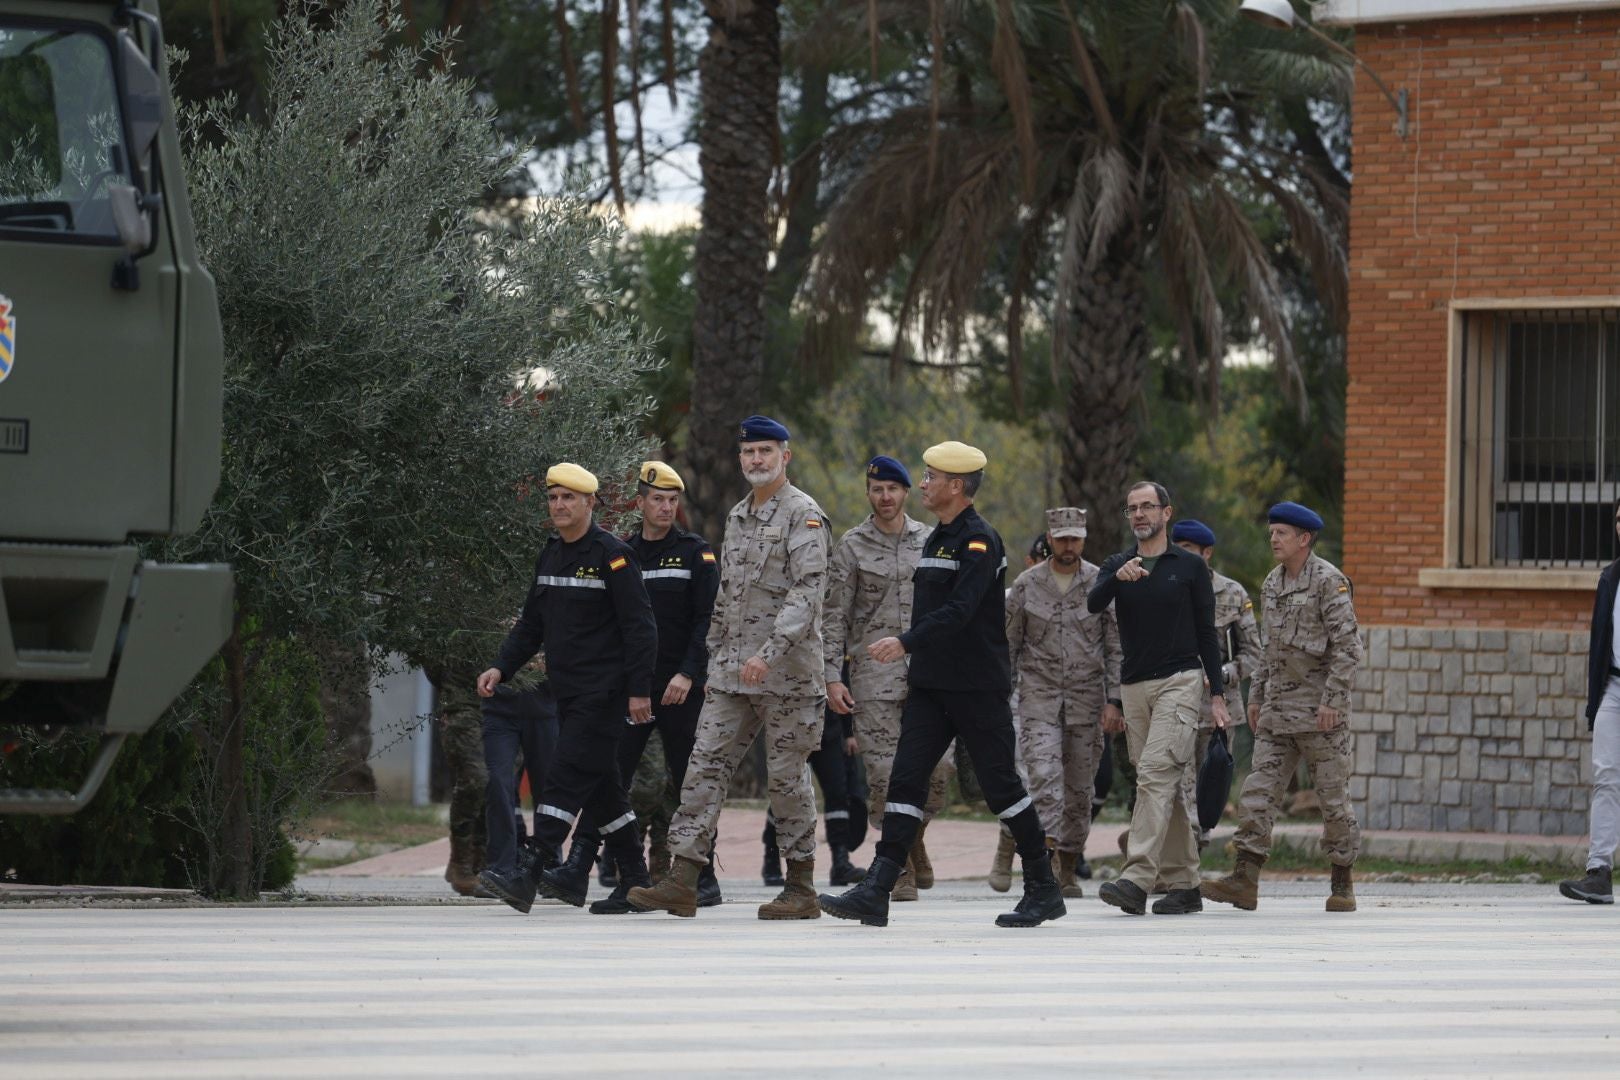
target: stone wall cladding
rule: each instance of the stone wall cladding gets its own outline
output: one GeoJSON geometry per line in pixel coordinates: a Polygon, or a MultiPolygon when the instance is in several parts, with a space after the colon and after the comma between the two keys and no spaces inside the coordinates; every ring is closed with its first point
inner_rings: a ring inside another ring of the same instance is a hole
{"type": "Polygon", "coordinates": [[[1586,834],[1590,777],[1589,732],[1584,715],[1589,634],[1556,630],[1460,629],[1372,626],[1363,628],[1368,657],[1356,677],[1352,700],[1355,763],[1350,790],[1363,828],[1511,833],[1576,836],[1586,834]]]}

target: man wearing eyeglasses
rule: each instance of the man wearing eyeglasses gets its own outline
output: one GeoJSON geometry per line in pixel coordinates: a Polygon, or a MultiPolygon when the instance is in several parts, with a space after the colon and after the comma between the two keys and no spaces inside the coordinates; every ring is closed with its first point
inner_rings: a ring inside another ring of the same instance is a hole
{"type": "Polygon", "coordinates": [[[1114,603],[1122,648],[1121,687],[1123,718],[1105,717],[1104,723],[1115,731],[1123,725],[1137,773],[1137,795],[1130,828],[1128,850],[1119,880],[1102,885],[1098,897],[1132,915],[1145,914],[1148,891],[1161,880],[1170,892],[1152,906],[1155,914],[1184,914],[1202,911],[1196,832],[1180,792],[1181,778],[1192,761],[1205,699],[1206,676],[1213,723],[1222,730],[1229,726],[1219,643],[1214,623],[1215,603],[1210,569],[1203,559],[1170,543],[1167,527],[1174,514],[1168,490],[1160,484],[1146,480],[1131,487],[1124,510],[1137,545],[1110,557],[1101,567],[1087,600],[1089,610],[1098,614],[1114,603]]]}
{"type": "MultiPolygon", "coordinates": [[[[1594,904],[1613,904],[1613,856],[1620,843],[1620,607],[1615,599],[1620,588],[1620,558],[1604,569],[1599,580],[1591,624],[1586,717],[1592,734],[1592,791],[1590,813],[1590,843],[1585,877],[1561,882],[1559,888],[1564,897],[1594,904]]],[[[1614,527],[1620,539],[1620,502],[1615,505],[1614,527]]]]}

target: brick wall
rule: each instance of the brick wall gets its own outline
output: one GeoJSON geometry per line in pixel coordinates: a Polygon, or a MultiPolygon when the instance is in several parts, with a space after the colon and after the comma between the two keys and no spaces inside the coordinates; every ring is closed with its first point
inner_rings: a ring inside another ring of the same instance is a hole
{"type": "Polygon", "coordinates": [[[1620,10],[1593,14],[1359,26],[1355,50],[1390,86],[1411,92],[1412,132],[1404,142],[1394,133],[1394,110],[1359,69],[1355,94],[1344,569],[1354,577],[1362,625],[1530,627],[1585,630],[1590,609],[1590,593],[1420,588],[1418,569],[1443,565],[1449,303],[1468,298],[1590,297],[1620,295],[1620,10]]]}

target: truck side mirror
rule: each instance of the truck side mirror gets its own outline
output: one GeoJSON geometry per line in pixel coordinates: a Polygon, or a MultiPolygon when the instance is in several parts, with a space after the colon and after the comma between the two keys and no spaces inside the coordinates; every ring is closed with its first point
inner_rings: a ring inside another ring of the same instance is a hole
{"type": "Polygon", "coordinates": [[[155,192],[156,182],[151,173],[152,152],[163,121],[163,88],[156,70],[128,30],[119,30],[118,35],[118,49],[122,80],[122,105],[129,147],[130,159],[137,184],[148,192],[155,192]]]}
{"type": "Polygon", "coordinates": [[[144,253],[151,245],[153,229],[152,217],[145,209],[144,198],[135,186],[123,183],[109,183],[106,188],[116,231],[123,247],[132,254],[144,253]]]}

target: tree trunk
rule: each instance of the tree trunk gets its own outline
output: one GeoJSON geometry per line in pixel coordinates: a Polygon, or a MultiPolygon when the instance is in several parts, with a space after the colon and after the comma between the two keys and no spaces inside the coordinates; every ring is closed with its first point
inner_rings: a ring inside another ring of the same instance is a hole
{"type": "Polygon", "coordinates": [[[800,102],[787,138],[788,198],[782,240],[768,278],[766,298],[769,328],[779,336],[790,331],[788,315],[793,301],[812,263],[814,233],[821,222],[819,191],[823,159],[820,144],[830,122],[829,73],[825,67],[806,65],[799,74],[800,102]]]}
{"type": "Polygon", "coordinates": [[[766,327],[763,299],[771,241],[768,228],[768,191],[778,133],[777,103],[781,65],[778,0],[705,0],[711,31],[700,58],[699,160],[704,194],[694,265],[695,295],[691,406],[687,447],[688,510],[694,527],[718,544],[727,511],[741,492],[736,453],[737,422],[760,409],[766,327]]]}
{"type": "Polygon", "coordinates": [[[1141,273],[1126,241],[1120,241],[1093,274],[1082,274],[1067,302],[1068,325],[1063,355],[1069,378],[1063,444],[1062,489],[1065,500],[1088,511],[1087,557],[1097,564],[1132,541],[1121,513],[1128,483],[1144,478],[1134,475],[1136,464],[1137,415],[1150,350],[1141,273]]]}
{"type": "Polygon", "coordinates": [[[326,642],[317,651],[320,664],[320,696],[330,744],[335,752],[335,774],[331,784],[332,794],[339,796],[375,796],[377,791],[375,778],[368,761],[372,748],[370,694],[370,673],[364,645],[326,642]]]}
{"type": "Polygon", "coordinates": [[[217,898],[246,899],[255,897],[258,883],[253,879],[255,862],[252,849],[244,750],[244,737],[246,689],[246,660],[239,621],[222,649],[227,687],[224,716],[220,717],[220,729],[210,748],[214,758],[218,818],[211,847],[213,856],[209,868],[211,894],[217,898]]]}

